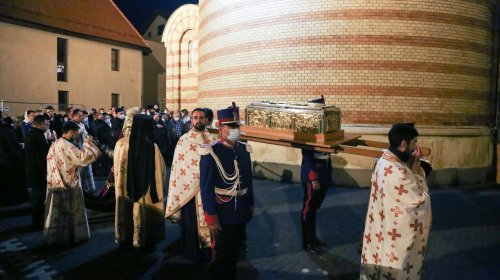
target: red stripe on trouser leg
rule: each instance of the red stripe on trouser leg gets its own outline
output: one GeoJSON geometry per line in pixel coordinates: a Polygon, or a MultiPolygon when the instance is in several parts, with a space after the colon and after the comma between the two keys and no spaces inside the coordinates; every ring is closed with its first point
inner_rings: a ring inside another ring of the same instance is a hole
{"type": "Polygon", "coordinates": [[[215,237],[212,236],[211,249],[211,260],[212,262],[215,261],[216,256],[215,247],[216,242],[215,237]]]}
{"type": "Polygon", "coordinates": [[[309,209],[309,204],[312,197],[312,185],[313,184],[309,183],[307,185],[307,197],[304,208],[302,215],[302,220],[304,221],[306,220],[306,216],[309,209]]]}
{"type": "Polygon", "coordinates": [[[318,180],[319,176],[318,173],[312,170],[311,169],[308,175],[308,177],[310,181],[314,181],[318,180]]]}

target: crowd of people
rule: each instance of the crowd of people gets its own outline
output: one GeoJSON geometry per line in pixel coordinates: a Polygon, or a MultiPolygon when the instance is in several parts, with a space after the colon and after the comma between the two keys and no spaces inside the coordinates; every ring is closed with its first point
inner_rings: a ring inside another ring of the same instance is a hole
{"type": "MultiPolygon", "coordinates": [[[[107,176],[113,162],[112,153],[117,142],[121,136],[125,117],[125,107],[111,107],[108,111],[103,108],[86,110],[70,107],[62,114],[57,114],[52,106],[48,106],[43,110],[27,110],[24,114],[24,118],[19,120],[4,113],[0,120],[1,137],[0,148],[6,153],[2,153],[2,161],[8,168],[3,171],[9,180],[2,183],[6,186],[1,188],[2,194],[0,200],[0,206],[17,204],[25,200],[28,196],[28,190],[32,191],[31,177],[33,172],[29,170],[29,162],[33,154],[29,152],[31,148],[25,149],[26,141],[30,146],[30,133],[36,126],[35,132],[42,130],[46,141],[50,144],[62,136],[62,125],[70,120],[77,123],[81,129],[82,133],[77,141],[81,147],[84,139],[89,135],[93,137],[93,141],[99,146],[102,154],[86,173],[86,178],[92,178],[92,174],[99,176],[107,176]],[[43,126],[37,126],[41,120],[43,126]],[[47,122],[46,130],[43,122],[47,122]]],[[[191,128],[189,113],[186,109],[169,111],[168,109],[160,110],[158,105],[152,105],[145,109],[140,109],[139,113],[151,116],[154,122],[153,138],[166,162],[166,166],[171,166],[174,148],[179,138],[191,128]]],[[[91,192],[95,189],[90,181],[83,186],[84,191],[91,192]]],[[[207,109],[207,116],[213,116],[212,111],[207,109]]]]}
{"type": "MultiPolygon", "coordinates": [[[[166,220],[178,223],[181,229],[181,244],[183,255],[195,263],[212,263],[213,279],[235,279],[238,256],[245,247],[246,225],[254,215],[254,204],[251,159],[252,146],[240,141],[239,108],[234,104],[217,112],[217,131],[212,130],[213,112],[207,108],[197,108],[192,111],[160,111],[157,104],[148,109],[113,107],[106,113],[104,109],[84,111],[77,108],[69,108],[64,115],[56,115],[53,107],[49,106],[43,111],[26,111],[24,120],[17,125],[10,116],[2,115],[0,126],[0,170],[1,174],[0,199],[1,206],[25,201],[31,193],[33,229],[43,231],[45,242],[50,245],[69,245],[86,241],[91,237],[85,209],[84,192],[95,196],[94,174],[108,177],[103,192],[113,187],[116,201],[115,214],[115,241],[121,249],[151,252],[159,241],[164,240],[166,220]]],[[[381,279],[388,276],[397,279],[419,279],[431,221],[430,201],[425,178],[431,169],[420,161],[420,150],[416,144],[418,131],[409,124],[395,124],[389,132],[390,147],[377,162],[372,179],[372,186],[361,251],[361,279],[381,279]]],[[[304,193],[303,206],[300,215],[303,248],[309,253],[320,254],[327,244],[316,235],[316,216],[325,196],[332,170],[329,154],[302,149],[301,177],[304,193]]],[[[324,102],[323,98],[311,102],[324,102]]]]}

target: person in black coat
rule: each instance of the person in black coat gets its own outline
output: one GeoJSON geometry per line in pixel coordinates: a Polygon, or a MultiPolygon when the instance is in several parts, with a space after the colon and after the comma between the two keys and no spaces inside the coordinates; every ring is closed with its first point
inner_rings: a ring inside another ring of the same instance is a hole
{"type": "Polygon", "coordinates": [[[102,156],[97,159],[92,166],[93,166],[95,172],[94,173],[100,176],[107,176],[107,174],[111,168],[113,163],[113,158],[105,151],[114,149],[114,146],[116,142],[113,138],[113,133],[112,129],[104,120],[108,114],[106,113],[97,113],[96,118],[92,123],[91,127],[93,128],[89,131],[98,141],[102,154],[102,156]]]}
{"type": "Polygon", "coordinates": [[[27,184],[32,190],[32,195],[31,199],[32,205],[32,228],[38,230],[43,229],[46,191],[47,187],[47,156],[50,146],[44,135],[50,124],[50,121],[46,115],[36,115],[33,120],[31,130],[27,135],[25,141],[26,176],[27,184]]]}
{"type": "Polygon", "coordinates": [[[125,112],[123,108],[117,108],[115,111],[115,116],[111,121],[111,126],[113,138],[114,142],[116,143],[120,137],[124,124],[125,116],[125,112]]]}
{"type": "Polygon", "coordinates": [[[28,196],[26,186],[26,182],[23,152],[14,127],[12,118],[8,116],[2,116],[0,123],[0,206],[5,206],[18,204],[26,200],[28,196]]]}
{"type": "Polygon", "coordinates": [[[58,139],[59,138],[62,136],[61,131],[63,121],[61,116],[56,114],[55,113],[54,108],[51,106],[47,106],[45,109],[50,121],[50,124],[49,129],[55,131],[57,135],[58,139]]]}
{"type": "Polygon", "coordinates": [[[101,145],[104,145],[111,148],[113,147],[112,130],[110,126],[104,121],[104,119],[107,115],[107,113],[98,113],[95,120],[94,120],[92,124],[92,128],[91,132],[101,145]]]}
{"type": "Polygon", "coordinates": [[[21,127],[23,144],[27,134],[31,129],[32,127],[32,121],[35,114],[35,111],[31,110],[27,110],[24,115],[24,119],[21,123],[21,127]]]}
{"type": "Polygon", "coordinates": [[[153,140],[157,145],[164,159],[164,161],[167,156],[167,154],[169,146],[167,135],[167,130],[166,126],[160,118],[160,114],[158,113],[153,113],[154,126],[153,133],[153,140]]]}

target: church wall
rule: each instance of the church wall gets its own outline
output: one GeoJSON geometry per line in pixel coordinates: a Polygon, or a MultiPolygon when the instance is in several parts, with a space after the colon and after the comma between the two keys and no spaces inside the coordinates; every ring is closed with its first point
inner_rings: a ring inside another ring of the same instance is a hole
{"type": "Polygon", "coordinates": [[[344,123],[390,123],[398,121],[415,121],[419,124],[440,125],[488,125],[491,121],[490,90],[492,10],[488,1],[426,0],[410,1],[367,1],[353,0],[331,1],[302,1],[298,6],[296,1],[241,1],[202,0],[200,4],[200,56],[199,93],[200,101],[206,101],[214,105],[227,103],[237,97],[244,106],[252,101],[266,99],[281,99],[301,101],[324,94],[328,104],[338,105],[342,110],[344,123]]]}
{"type": "MultiPolygon", "coordinates": [[[[199,7],[199,56],[198,103],[215,109],[227,106],[234,100],[242,108],[254,101],[267,100],[305,101],[323,94],[328,105],[338,106],[342,112],[343,129],[348,133],[356,133],[366,137],[378,137],[384,140],[390,124],[397,122],[415,122],[418,130],[426,131],[419,140],[432,149],[431,161],[439,178],[435,180],[438,185],[470,183],[458,178],[469,171],[473,172],[476,183],[489,180],[493,163],[493,143],[491,126],[494,120],[494,90],[492,86],[492,33],[493,13],[491,1],[429,0],[398,1],[394,0],[366,1],[362,0],[314,1],[284,1],[201,0],[199,7]]],[[[253,160],[277,169],[269,171],[279,175],[280,165],[298,166],[300,157],[294,149],[268,149],[257,142],[253,160]]],[[[374,160],[339,154],[341,163],[334,160],[334,166],[357,171],[364,179],[374,160]]],[[[363,185],[360,180],[346,180],[350,184],[363,185]]]]}
{"type": "Polygon", "coordinates": [[[198,6],[190,4],[182,6],[171,15],[166,25],[162,40],[166,49],[166,106],[170,109],[186,109],[191,110],[197,107],[198,87],[198,51],[198,6]],[[192,56],[192,64],[189,68],[189,52],[194,50],[194,56],[192,56]],[[194,46],[189,50],[189,44],[190,40],[194,46]]]}

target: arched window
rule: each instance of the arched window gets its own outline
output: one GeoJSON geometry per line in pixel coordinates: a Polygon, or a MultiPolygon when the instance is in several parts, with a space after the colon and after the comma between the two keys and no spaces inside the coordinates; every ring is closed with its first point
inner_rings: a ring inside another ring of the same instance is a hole
{"type": "Polygon", "coordinates": [[[189,41],[188,46],[188,69],[193,69],[194,62],[195,58],[195,50],[193,41],[189,41]]]}

